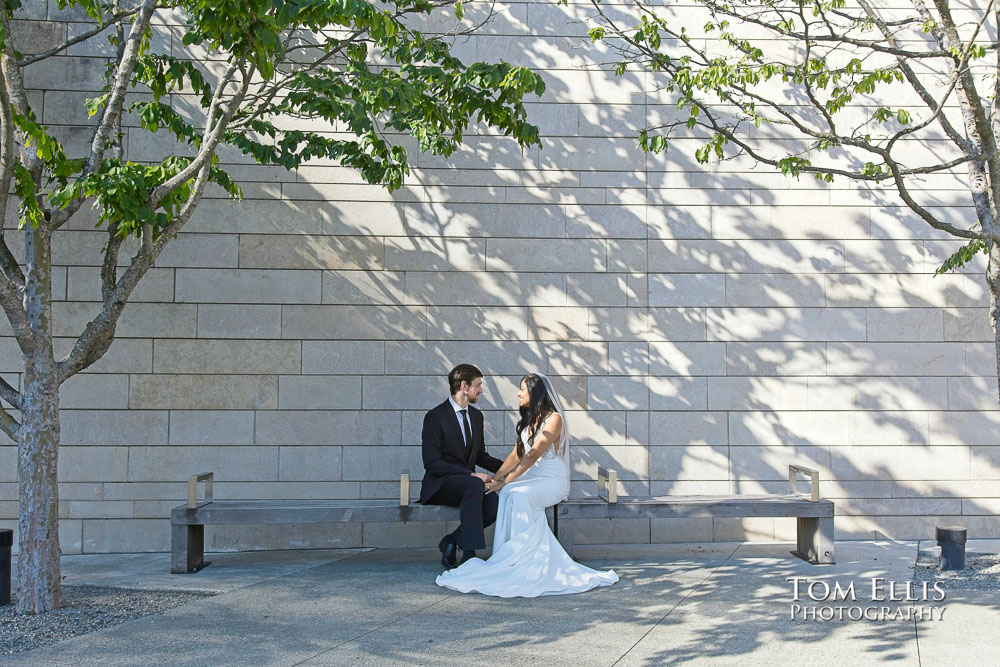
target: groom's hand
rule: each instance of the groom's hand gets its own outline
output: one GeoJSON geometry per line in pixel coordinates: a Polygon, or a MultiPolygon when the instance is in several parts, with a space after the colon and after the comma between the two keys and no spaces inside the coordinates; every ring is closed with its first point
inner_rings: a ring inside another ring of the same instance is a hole
{"type": "Polygon", "coordinates": [[[491,476],[484,473],[473,472],[471,475],[480,479],[485,483],[489,483],[493,481],[493,479],[491,476]]]}

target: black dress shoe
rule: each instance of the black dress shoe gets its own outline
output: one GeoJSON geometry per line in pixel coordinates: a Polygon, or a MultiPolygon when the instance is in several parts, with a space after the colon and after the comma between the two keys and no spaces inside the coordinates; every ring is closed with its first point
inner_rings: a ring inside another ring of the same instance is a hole
{"type": "Polygon", "coordinates": [[[459,564],[462,564],[469,560],[476,557],[476,553],[475,550],[463,550],[462,555],[463,553],[461,560],[459,564]]]}
{"type": "Polygon", "coordinates": [[[442,557],[441,561],[442,565],[445,569],[452,569],[458,566],[457,559],[457,546],[451,542],[447,542],[442,549],[442,557]]]}

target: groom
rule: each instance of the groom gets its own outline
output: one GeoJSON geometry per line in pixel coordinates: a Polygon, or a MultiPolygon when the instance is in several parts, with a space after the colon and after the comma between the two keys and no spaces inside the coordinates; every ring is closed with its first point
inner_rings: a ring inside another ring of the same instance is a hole
{"type": "Polygon", "coordinates": [[[451,397],[425,414],[422,433],[422,453],[425,469],[420,498],[421,503],[460,507],[460,526],[441,540],[442,563],[446,570],[458,566],[457,549],[462,548],[462,563],[475,556],[475,550],[485,548],[484,528],[495,522],[498,508],[498,494],[485,495],[485,484],[492,479],[488,474],[474,472],[477,465],[495,473],[503,463],[487,453],[484,440],[484,418],[481,412],[472,406],[482,393],[483,374],[475,365],[459,364],[448,373],[451,397]]]}

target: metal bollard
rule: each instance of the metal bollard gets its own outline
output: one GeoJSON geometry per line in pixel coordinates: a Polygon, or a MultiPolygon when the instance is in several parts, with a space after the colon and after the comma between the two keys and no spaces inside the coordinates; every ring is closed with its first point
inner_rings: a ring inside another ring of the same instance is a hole
{"type": "Polygon", "coordinates": [[[13,529],[0,529],[0,606],[10,605],[11,601],[11,555],[13,543],[13,529]]]}
{"type": "Polygon", "coordinates": [[[940,562],[941,570],[960,570],[965,569],[965,556],[967,536],[967,528],[960,526],[936,526],[936,542],[941,547],[940,562]]]}

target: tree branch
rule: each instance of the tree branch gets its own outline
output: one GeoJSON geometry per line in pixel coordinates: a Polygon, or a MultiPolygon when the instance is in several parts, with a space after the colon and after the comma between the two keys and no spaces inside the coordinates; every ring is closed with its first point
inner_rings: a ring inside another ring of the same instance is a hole
{"type": "Polygon", "coordinates": [[[23,405],[22,401],[22,397],[19,391],[8,383],[4,378],[0,377],[0,398],[8,402],[14,409],[21,410],[23,405]]]}
{"type": "Polygon", "coordinates": [[[1,404],[0,406],[0,428],[13,442],[18,442],[19,440],[21,426],[8,412],[1,404]]]}

